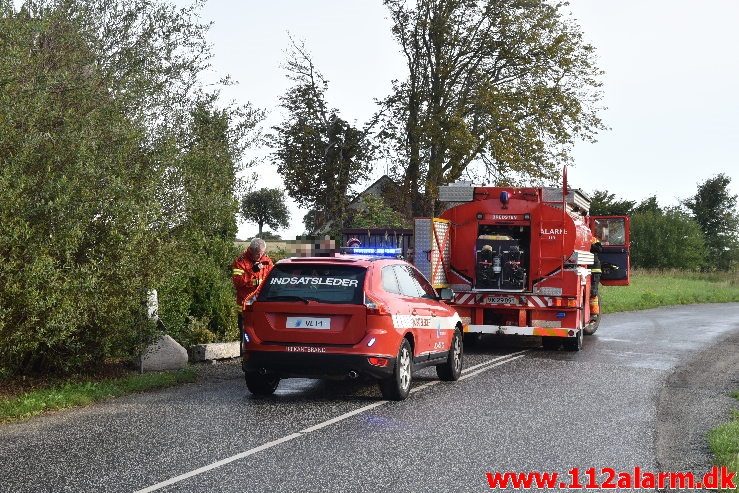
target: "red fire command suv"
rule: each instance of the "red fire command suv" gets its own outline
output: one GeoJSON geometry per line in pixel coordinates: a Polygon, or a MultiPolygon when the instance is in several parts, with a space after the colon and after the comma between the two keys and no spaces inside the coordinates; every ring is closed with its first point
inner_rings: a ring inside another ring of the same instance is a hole
{"type": "Polygon", "coordinates": [[[434,364],[440,379],[455,381],[461,375],[463,353],[461,321],[455,310],[444,303],[421,273],[405,261],[392,258],[340,255],[335,257],[311,257],[286,259],[277,263],[264,283],[256,299],[248,300],[244,312],[244,330],[242,334],[242,364],[248,389],[256,395],[270,395],[275,391],[281,378],[291,377],[328,378],[351,378],[366,377],[377,379],[384,399],[405,400],[410,390],[414,371],[434,364]]]}

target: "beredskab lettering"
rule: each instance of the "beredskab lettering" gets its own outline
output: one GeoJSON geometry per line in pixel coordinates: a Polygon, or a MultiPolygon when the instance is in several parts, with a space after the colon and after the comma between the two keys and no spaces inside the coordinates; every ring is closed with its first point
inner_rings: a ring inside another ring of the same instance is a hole
{"type": "Polygon", "coordinates": [[[312,277],[285,277],[281,278],[272,278],[269,284],[290,285],[320,285],[331,286],[354,287],[358,287],[358,280],[352,279],[326,278],[312,277]]]}

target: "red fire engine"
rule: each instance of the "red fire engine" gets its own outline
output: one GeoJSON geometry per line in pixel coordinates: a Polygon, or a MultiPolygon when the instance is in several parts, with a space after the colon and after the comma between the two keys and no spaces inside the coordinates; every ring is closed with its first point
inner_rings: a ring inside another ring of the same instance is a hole
{"type": "Polygon", "coordinates": [[[440,200],[446,207],[438,218],[419,218],[415,221],[413,262],[459,313],[467,339],[474,334],[525,335],[542,337],[544,347],[554,349],[561,347],[575,351],[581,349],[583,336],[594,333],[599,323],[598,297],[591,300],[591,267],[595,260],[591,248],[595,236],[601,243],[602,285],[629,285],[629,218],[624,216],[588,216],[590,199],[579,190],[567,189],[566,180],[563,188],[522,188],[477,186],[463,181],[440,188],[440,200]]]}

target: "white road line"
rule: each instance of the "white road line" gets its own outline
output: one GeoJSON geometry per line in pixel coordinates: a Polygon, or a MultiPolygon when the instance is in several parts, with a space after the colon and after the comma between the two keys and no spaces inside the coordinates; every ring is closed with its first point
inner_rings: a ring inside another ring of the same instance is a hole
{"type": "Polygon", "coordinates": [[[488,366],[486,366],[478,370],[471,373],[466,374],[460,377],[460,381],[465,379],[476,375],[490,369],[523,357],[526,355],[521,354],[521,355],[510,358],[488,366]]]}
{"type": "Polygon", "coordinates": [[[346,413],[313,426],[302,430],[299,432],[300,434],[312,432],[318,430],[336,423],[353,416],[386,404],[389,401],[379,401],[374,403],[346,413]]]}
{"type": "Polygon", "coordinates": [[[507,359],[514,356],[528,352],[529,350],[520,351],[501,356],[491,359],[479,364],[465,368],[462,371],[463,374],[471,371],[477,368],[491,364],[502,359],[507,359]]]}
{"type": "Polygon", "coordinates": [[[440,383],[440,381],[438,380],[434,380],[424,384],[411,388],[410,393],[414,393],[440,383]]]}
{"type": "MultiPolygon", "coordinates": [[[[351,417],[381,406],[390,402],[383,400],[362,407],[304,429],[298,432],[291,434],[221,460],[169,479],[134,492],[135,493],[149,493],[155,491],[230,463],[243,458],[247,457],[310,433],[332,425],[351,417]]],[[[468,368],[463,369],[462,373],[467,373],[460,377],[460,381],[492,368],[523,357],[528,350],[524,350],[495,358],[468,368]],[[478,369],[471,373],[467,372],[478,369]]],[[[440,383],[437,379],[413,388],[409,392],[414,393],[440,383]]]]}
{"type": "Polygon", "coordinates": [[[152,492],[181,481],[227,464],[240,459],[257,453],[272,447],[300,437],[302,433],[295,433],[286,436],[221,460],[167,480],[137,491],[134,493],[147,493],[152,492]]]}

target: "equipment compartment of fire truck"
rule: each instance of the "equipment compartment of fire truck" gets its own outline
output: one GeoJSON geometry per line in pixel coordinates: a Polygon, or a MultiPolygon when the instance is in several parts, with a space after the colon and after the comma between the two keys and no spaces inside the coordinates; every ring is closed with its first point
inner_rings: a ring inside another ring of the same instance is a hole
{"type": "Polygon", "coordinates": [[[522,227],[514,228],[485,225],[479,227],[479,233],[476,244],[477,265],[476,270],[477,289],[485,289],[523,291],[526,285],[528,259],[527,254],[530,234],[527,228],[522,227]]]}
{"type": "Polygon", "coordinates": [[[590,199],[579,190],[567,189],[566,178],[563,188],[545,187],[518,188],[481,186],[463,182],[441,187],[439,195],[443,211],[437,218],[419,218],[415,220],[413,260],[415,264],[458,312],[463,322],[465,334],[488,334],[542,336],[544,348],[578,350],[582,347],[583,334],[594,334],[599,322],[599,298],[592,290],[592,268],[598,254],[602,270],[600,285],[629,285],[629,218],[622,216],[588,216],[590,199]],[[601,242],[596,248],[590,249],[597,241],[601,242]]]}

